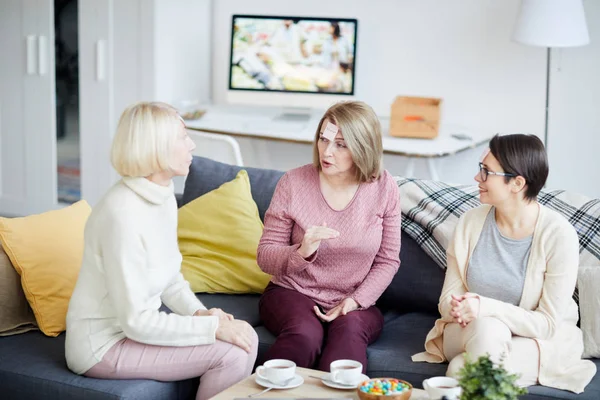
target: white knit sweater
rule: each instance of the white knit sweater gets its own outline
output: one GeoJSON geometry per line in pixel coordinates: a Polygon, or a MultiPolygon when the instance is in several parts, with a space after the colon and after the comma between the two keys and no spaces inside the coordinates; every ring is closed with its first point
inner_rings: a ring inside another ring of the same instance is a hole
{"type": "Polygon", "coordinates": [[[192,291],[180,272],[182,258],[177,244],[177,208],[172,184],[168,187],[158,185],[144,178],[124,178],[115,184],[93,210],[86,224],[84,251],[81,269],[69,306],[67,315],[66,358],[69,367],[74,373],[83,374],[101,360],[104,355],[115,343],[124,338],[147,344],[163,346],[194,346],[214,343],[219,318],[213,316],[199,317],[191,316],[196,310],[205,308],[192,291]],[[172,310],[171,314],[159,311],[162,302],[172,310]]]}

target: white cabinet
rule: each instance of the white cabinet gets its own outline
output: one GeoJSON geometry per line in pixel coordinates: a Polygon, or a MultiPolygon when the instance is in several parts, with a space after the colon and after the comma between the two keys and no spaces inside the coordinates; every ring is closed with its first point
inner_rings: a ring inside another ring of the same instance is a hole
{"type": "Polygon", "coordinates": [[[153,72],[154,54],[154,0],[79,0],[79,95],[81,151],[81,173],[82,197],[93,206],[119,177],[110,164],[110,148],[119,117],[125,107],[134,102],[144,100],[154,100],[154,76],[153,72]]]}
{"type": "MultiPolygon", "coordinates": [[[[211,0],[78,0],[79,92],[79,115],[81,196],[93,206],[119,177],[110,164],[110,147],[119,116],[126,106],[140,100],[170,102],[187,99],[209,100],[209,77],[211,0]]],[[[54,54],[54,0],[0,0],[0,141],[0,215],[25,215],[63,206],[57,202],[56,109],[54,54]]]]}
{"type": "Polygon", "coordinates": [[[110,167],[109,159],[111,139],[115,124],[114,101],[114,86],[113,50],[114,46],[113,23],[114,2],[110,0],[80,0],[78,8],[79,20],[79,97],[81,156],[81,188],[82,198],[92,203],[98,200],[106,190],[117,178],[110,167]]]}
{"type": "Polygon", "coordinates": [[[22,215],[41,212],[58,207],[57,197],[55,85],[54,66],[54,41],[53,0],[0,0],[0,53],[3,59],[0,63],[0,215],[22,215]]]}

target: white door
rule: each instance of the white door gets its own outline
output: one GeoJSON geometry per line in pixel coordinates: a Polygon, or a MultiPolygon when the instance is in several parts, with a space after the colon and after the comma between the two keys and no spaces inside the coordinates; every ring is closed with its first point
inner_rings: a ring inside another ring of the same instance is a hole
{"type": "Polygon", "coordinates": [[[0,64],[0,214],[10,216],[25,215],[42,212],[59,207],[57,200],[55,83],[54,70],[54,13],[52,0],[0,0],[0,52],[3,56],[3,60],[0,64]]]}
{"type": "Polygon", "coordinates": [[[79,96],[81,156],[81,188],[82,198],[88,201],[93,206],[116,180],[116,176],[110,166],[109,158],[111,141],[115,124],[114,107],[113,30],[114,0],[80,0],[78,5],[79,19],[79,96]]]}
{"type": "Polygon", "coordinates": [[[147,0],[79,0],[79,78],[82,198],[94,206],[119,177],[110,164],[110,148],[119,117],[125,107],[134,102],[142,100],[153,100],[154,96],[153,72],[154,52],[154,2],[147,0]]]}

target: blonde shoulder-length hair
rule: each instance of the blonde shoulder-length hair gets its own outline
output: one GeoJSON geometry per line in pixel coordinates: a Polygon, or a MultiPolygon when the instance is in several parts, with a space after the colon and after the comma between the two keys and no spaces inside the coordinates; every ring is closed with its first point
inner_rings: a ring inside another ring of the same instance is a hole
{"type": "Polygon", "coordinates": [[[356,174],[356,180],[360,183],[373,181],[379,179],[383,169],[383,156],[382,133],[380,121],[371,107],[364,102],[356,101],[343,101],[335,104],[328,109],[319,122],[315,135],[313,146],[313,165],[320,171],[321,167],[318,145],[322,127],[328,121],[337,125],[342,134],[355,166],[356,174]]]}
{"type": "Polygon", "coordinates": [[[126,108],[120,118],[112,144],[111,153],[111,164],[121,176],[136,177],[146,177],[156,173],[168,170],[170,166],[173,144],[177,137],[177,133],[182,127],[182,120],[175,108],[165,103],[157,102],[138,102],[126,108]]]}

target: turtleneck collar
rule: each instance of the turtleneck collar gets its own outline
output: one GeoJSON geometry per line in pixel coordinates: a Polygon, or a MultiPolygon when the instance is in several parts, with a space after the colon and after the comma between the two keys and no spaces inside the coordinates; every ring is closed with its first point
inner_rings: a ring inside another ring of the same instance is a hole
{"type": "Polygon", "coordinates": [[[141,197],[151,203],[159,205],[164,203],[168,198],[174,195],[174,186],[173,181],[170,181],[169,186],[163,186],[155,183],[144,177],[123,177],[122,179],[123,183],[141,197]]]}

